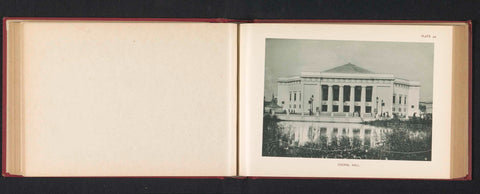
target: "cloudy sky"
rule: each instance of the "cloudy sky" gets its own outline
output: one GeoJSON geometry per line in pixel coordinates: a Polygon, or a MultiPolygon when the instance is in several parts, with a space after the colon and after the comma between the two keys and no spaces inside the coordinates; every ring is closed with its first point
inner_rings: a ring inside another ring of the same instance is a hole
{"type": "Polygon", "coordinates": [[[404,79],[419,81],[421,85],[420,96],[420,101],[431,101],[433,89],[433,57],[434,47],[433,43],[384,42],[360,41],[317,40],[280,39],[266,39],[266,46],[265,73],[265,96],[268,101],[273,94],[277,96],[277,86],[276,81],[280,77],[300,75],[301,72],[318,72],[330,69],[344,64],[351,63],[376,73],[388,73],[404,79]]]}

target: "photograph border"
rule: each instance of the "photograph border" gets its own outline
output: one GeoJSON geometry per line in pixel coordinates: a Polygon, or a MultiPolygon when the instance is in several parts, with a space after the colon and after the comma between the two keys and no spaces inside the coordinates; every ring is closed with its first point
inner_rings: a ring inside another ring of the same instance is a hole
{"type": "Polygon", "coordinates": [[[451,61],[451,40],[442,37],[451,37],[451,27],[411,25],[381,25],[351,24],[347,25],[329,24],[264,24],[260,25],[252,24],[245,24],[241,30],[240,35],[240,52],[243,54],[240,59],[240,73],[242,85],[240,87],[240,100],[243,104],[240,108],[240,144],[244,149],[240,150],[240,173],[253,176],[314,177],[341,177],[394,178],[449,178],[449,165],[450,123],[451,119],[449,114],[450,104],[451,99],[449,95],[444,95],[451,93],[451,64],[444,61],[451,61]],[[261,146],[262,117],[263,109],[264,84],[256,84],[264,82],[265,60],[265,38],[315,39],[334,40],[387,41],[416,42],[435,42],[434,55],[434,83],[443,87],[434,87],[434,100],[436,104],[433,108],[434,119],[432,136],[432,161],[427,163],[423,162],[409,161],[348,160],[298,158],[262,157],[257,149],[261,146]],[[343,162],[354,164],[358,164],[361,168],[346,168],[337,165],[343,162]],[[426,33],[436,33],[439,38],[433,39],[425,39],[420,36],[426,33]],[[294,172],[280,168],[280,166],[299,166],[294,172]],[[394,166],[398,169],[409,167],[406,171],[391,171],[394,166]],[[314,165],[324,166],[321,168],[305,168],[314,165]],[[376,173],[368,171],[373,169],[377,169],[376,173]]]}

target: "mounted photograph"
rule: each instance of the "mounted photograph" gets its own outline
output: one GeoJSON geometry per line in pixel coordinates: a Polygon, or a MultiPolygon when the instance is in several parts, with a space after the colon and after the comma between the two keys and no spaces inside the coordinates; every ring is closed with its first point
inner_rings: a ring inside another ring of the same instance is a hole
{"type": "Polygon", "coordinates": [[[432,123],[434,43],[367,41],[332,40],[290,39],[267,38],[265,45],[265,67],[263,119],[262,157],[288,157],[342,159],[393,160],[432,161],[432,123]]]}

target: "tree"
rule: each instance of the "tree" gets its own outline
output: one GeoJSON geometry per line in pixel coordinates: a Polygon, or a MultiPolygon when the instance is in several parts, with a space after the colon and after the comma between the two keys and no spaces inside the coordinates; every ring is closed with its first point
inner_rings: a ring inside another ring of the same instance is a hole
{"type": "Polygon", "coordinates": [[[419,105],[419,108],[421,112],[426,112],[426,106],[424,105],[419,105]]]}

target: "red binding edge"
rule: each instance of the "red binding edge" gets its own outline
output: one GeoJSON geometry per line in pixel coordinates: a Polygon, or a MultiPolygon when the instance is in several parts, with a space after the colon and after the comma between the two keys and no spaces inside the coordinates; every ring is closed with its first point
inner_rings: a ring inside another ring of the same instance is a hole
{"type": "Polygon", "coordinates": [[[248,22],[248,20],[227,19],[225,18],[91,18],[71,17],[4,17],[3,19],[5,24],[5,21],[10,20],[32,20],[36,21],[41,20],[55,20],[62,21],[60,20],[71,21],[151,21],[156,22],[154,21],[175,22],[200,22],[223,23],[233,23],[248,22]]]}
{"type": "Polygon", "coordinates": [[[3,60],[2,62],[3,66],[2,70],[3,72],[2,92],[2,175],[5,177],[22,177],[18,175],[9,174],[6,170],[6,97],[7,97],[6,93],[7,69],[6,64],[7,66],[7,31],[6,26],[7,18],[3,18],[3,34],[2,38],[3,44],[3,50],[2,54],[3,60]]]}
{"type": "Polygon", "coordinates": [[[464,21],[450,21],[436,20],[432,21],[426,20],[345,20],[323,19],[298,19],[300,20],[292,19],[255,19],[251,21],[253,22],[251,23],[343,23],[341,24],[350,23],[404,23],[408,24],[423,23],[457,23],[462,24],[466,22],[464,21]]]}
{"type": "Polygon", "coordinates": [[[473,21],[469,20],[467,21],[468,27],[468,80],[468,132],[468,154],[467,152],[468,158],[468,168],[467,172],[468,174],[464,177],[453,179],[454,180],[472,180],[472,159],[473,161],[472,154],[472,101],[472,49],[472,40],[473,42],[472,35],[473,37],[472,30],[472,22],[473,21]]]}
{"type": "Polygon", "coordinates": [[[24,177],[20,175],[9,174],[11,173],[6,172],[6,100],[7,96],[6,92],[7,92],[6,88],[7,84],[7,34],[6,24],[7,22],[7,18],[3,18],[3,31],[2,42],[3,40],[2,55],[3,59],[2,64],[3,64],[2,73],[3,78],[2,81],[2,176],[7,177],[24,177]]]}
{"type": "MultiPolygon", "coordinates": [[[[20,175],[14,175],[6,172],[6,97],[7,53],[7,31],[6,26],[7,20],[42,20],[93,21],[156,21],[179,22],[199,22],[222,23],[447,23],[466,23],[463,21],[439,21],[417,20],[342,20],[302,19],[298,20],[290,19],[265,19],[243,20],[220,18],[82,18],[74,17],[70,18],[66,17],[3,17],[3,53],[2,51],[3,58],[2,65],[3,63],[2,104],[2,175],[5,177],[24,177],[20,175]]],[[[468,139],[469,143],[468,152],[469,157],[468,162],[468,173],[466,177],[455,179],[418,179],[412,178],[408,179],[398,178],[361,178],[343,177],[339,178],[335,177],[278,177],[256,176],[234,176],[230,177],[220,176],[79,176],[74,178],[169,178],[180,179],[184,178],[207,179],[223,179],[227,178],[240,179],[318,179],[341,180],[414,180],[472,180],[472,106],[472,21],[468,19],[468,43],[469,87],[469,108],[468,113],[469,121],[468,125],[469,135],[468,139]]]]}
{"type": "Polygon", "coordinates": [[[468,157],[469,155],[468,162],[468,173],[466,177],[464,177],[464,180],[472,180],[472,162],[473,158],[472,151],[472,102],[472,94],[473,96],[472,89],[472,71],[473,73],[472,67],[473,63],[472,59],[473,57],[472,53],[473,45],[472,40],[473,42],[472,26],[472,22],[473,21],[469,20],[467,21],[468,25],[468,74],[469,72],[468,78],[468,82],[469,86],[468,91],[468,101],[469,106],[468,113],[468,131],[469,129],[468,136],[468,157]]]}
{"type": "Polygon", "coordinates": [[[7,55],[6,54],[6,44],[7,46],[6,39],[6,32],[7,34],[6,25],[6,18],[4,18],[2,23],[3,31],[2,42],[3,40],[2,51],[2,60],[3,58],[2,65],[3,63],[2,74],[3,78],[2,83],[2,176],[6,177],[10,176],[10,175],[6,173],[6,64],[7,58],[6,60],[7,55]]]}

